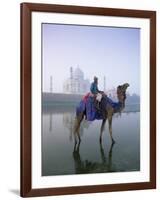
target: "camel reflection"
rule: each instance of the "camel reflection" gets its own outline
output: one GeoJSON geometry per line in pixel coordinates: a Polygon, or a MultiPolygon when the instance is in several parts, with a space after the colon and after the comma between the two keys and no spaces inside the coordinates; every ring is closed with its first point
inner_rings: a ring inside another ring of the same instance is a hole
{"type": "Polygon", "coordinates": [[[49,132],[52,132],[52,121],[53,121],[52,117],[52,113],[50,113],[49,118],[49,132]]]}
{"type": "Polygon", "coordinates": [[[108,156],[105,155],[105,153],[104,149],[102,145],[102,143],[100,143],[100,148],[101,162],[94,162],[86,160],[84,162],[81,158],[80,151],[80,141],[77,145],[76,142],[74,148],[73,152],[73,156],[75,167],[75,173],[78,174],[92,173],[96,173],[111,172],[115,171],[117,170],[113,170],[112,161],[112,155],[114,143],[111,144],[108,154],[108,156]]]}
{"type": "MultiPolygon", "coordinates": [[[[71,142],[73,138],[71,137],[75,136],[74,132],[75,118],[74,113],[70,112],[72,113],[66,112],[68,113],[63,113],[63,125],[68,129],[70,134],[69,137],[69,138],[71,142]]],[[[84,133],[84,129],[88,129],[91,123],[91,122],[84,120],[82,126],[79,131],[79,133],[82,137],[84,133]]]]}

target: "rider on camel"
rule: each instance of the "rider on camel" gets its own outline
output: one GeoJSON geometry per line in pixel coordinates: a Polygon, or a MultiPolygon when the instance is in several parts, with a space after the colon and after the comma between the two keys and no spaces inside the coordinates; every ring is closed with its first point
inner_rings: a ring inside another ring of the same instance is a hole
{"type": "Polygon", "coordinates": [[[105,92],[99,90],[98,87],[98,79],[95,75],[94,77],[94,83],[93,81],[90,88],[90,92],[94,95],[95,99],[96,108],[99,110],[100,108],[100,103],[102,98],[102,94],[105,92]]]}

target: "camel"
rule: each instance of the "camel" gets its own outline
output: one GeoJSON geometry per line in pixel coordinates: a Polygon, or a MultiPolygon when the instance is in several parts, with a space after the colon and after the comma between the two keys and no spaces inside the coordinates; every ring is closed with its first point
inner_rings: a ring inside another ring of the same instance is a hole
{"type": "MultiPolygon", "coordinates": [[[[104,120],[103,118],[100,131],[100,135],[99,140],[101,144],[102,141],[102,135],[104,131],[105,124],[108,118],[109,131],[110,135],[110,136],[112,143],[115,143],[115,140],[113,139],[112,130],[112,120],[114,113],[120,112],[125,108],[126,92],[126,91],[130,84],[126,83],[122,85],[119,85],[117,88],[117,96],[118,102],[114,104],[118,105],[116,107],[115,109],[114,107],[111,103],[106,100],[105,105],[105,107],[103,107],[104,114],[104,120]]],[[[78,135],[79,142],[79,144],[81,140],[79,131],[81,123],[85,116],[85,111],[83,111],[76,116],[74,129],[75,139],[75,143],[77,143],[77,141],[76,139],[78,135]]],[[[103,100],[104,96],[102,99],[103,100]]]]}

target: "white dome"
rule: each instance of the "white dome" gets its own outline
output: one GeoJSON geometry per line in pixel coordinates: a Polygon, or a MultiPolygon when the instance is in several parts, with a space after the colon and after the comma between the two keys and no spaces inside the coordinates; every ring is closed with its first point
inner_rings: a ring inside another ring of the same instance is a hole
{"type": "Polygon", "coordinates": [[[74,72],[74,78],[77,79],[84,79],[84,74],[80,68],[78,67],[77,67],[74,72]]]}

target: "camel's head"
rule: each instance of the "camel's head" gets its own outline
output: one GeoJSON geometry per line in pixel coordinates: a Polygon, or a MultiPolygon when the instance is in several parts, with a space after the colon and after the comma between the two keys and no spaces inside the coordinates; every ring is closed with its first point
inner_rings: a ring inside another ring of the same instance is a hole
{"type": "Polygon", "coordinates": [[[119,101],[123,103],[125,101],[126,97],[126,91],[129,86],[129,85],[130,84],[126,83],[122,85],[119,85],[117,88],[117,96],[119,100],[119,101]]]}

